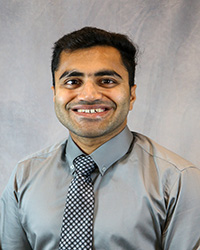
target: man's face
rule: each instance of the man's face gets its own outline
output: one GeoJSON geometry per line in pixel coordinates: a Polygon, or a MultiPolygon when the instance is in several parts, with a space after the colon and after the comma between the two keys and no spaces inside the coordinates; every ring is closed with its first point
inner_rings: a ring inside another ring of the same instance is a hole
{"type": "Polygon", "coordinates": [[[128,73],[122,62],[120,54],[118,50],[112,47],[106,46],[96,46],[91,48],[81,49],[71,52],[61,52],[59,67],[55,74],[55,86],[54,93],[55,111],[57,116],[60,121],[69,131],[72,137],[97,138],[97,140],[103,137],[106,140],[118,134],[126,126],[128,113],[132,108],[135,98],[135,86],[130,89],[128,73]]]}

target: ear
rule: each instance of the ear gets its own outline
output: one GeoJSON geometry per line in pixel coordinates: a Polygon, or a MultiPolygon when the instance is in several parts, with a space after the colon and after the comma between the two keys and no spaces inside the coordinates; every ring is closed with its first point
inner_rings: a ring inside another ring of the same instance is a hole
{"type": "Polygon", "coordinates": [[[137,85],[135,85],[131,87],[130,94],[130,101],[129,110],[130,112],[133,108],[133,105],[136,99],[136,89],[137,85]]]}
{"type": "Polygon", "coordinates": [[[55,87],[53,85],[51,88],[53,92],[53,102],[55,102],[55,93],[56,95],[55,91],[55,87]]]}

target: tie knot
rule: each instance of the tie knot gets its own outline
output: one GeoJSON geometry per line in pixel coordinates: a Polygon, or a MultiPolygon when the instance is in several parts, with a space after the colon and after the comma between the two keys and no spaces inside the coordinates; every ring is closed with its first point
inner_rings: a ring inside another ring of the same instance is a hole
{"type": "Polygon", "coordinates": [[[88,155],[81,155],[77,157],[76,157],[73,162],[73,163],[75,167],[75,172],[78,173],[79,173],[84,176],[90,176],[91,174],[94,170],[96,166],[96,165],[93,159],[88,155]]]}

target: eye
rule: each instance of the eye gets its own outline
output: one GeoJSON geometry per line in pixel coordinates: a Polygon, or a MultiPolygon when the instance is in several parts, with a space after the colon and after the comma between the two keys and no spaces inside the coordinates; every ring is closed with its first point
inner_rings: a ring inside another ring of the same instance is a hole
{"type": "Polygon", "coordinates": [[[72,88],[70,89],[75,88],[76,88],[80,86],[82,82],[81,81],[80,79],[66,79],[63,84],[68,88],[72,88]]]}
{"type": "Polygon", "coordinates": [[[100,79],[99,84],[102,86],[108,87],[112,87],[117,84],[117,81],[115,79],[107,78],[102,78],[104,79],[100,79]]]}

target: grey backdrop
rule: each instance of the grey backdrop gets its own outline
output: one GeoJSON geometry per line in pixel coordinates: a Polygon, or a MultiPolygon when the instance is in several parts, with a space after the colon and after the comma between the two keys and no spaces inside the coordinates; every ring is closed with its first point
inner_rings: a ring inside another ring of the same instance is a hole
{"type": "Polygon", "coordinates": [[[17,162],[23,157],[57,141],[69,134],[55,118],[52,98],[50,64],[53,43],[64,34],[84,26],[93,26],[127,34],[140,46],[140,52],[136,80],[138,85],[137,92],[137,100],[128,122],[130,128],[143,133],[168,148],[200,166],[200,113],[199,109],[200,101],[200,0],[33,0],[0,0],[0,116],[1,120],[0,131],[0,194],[5,186],[12,171],[17,162]]]}

